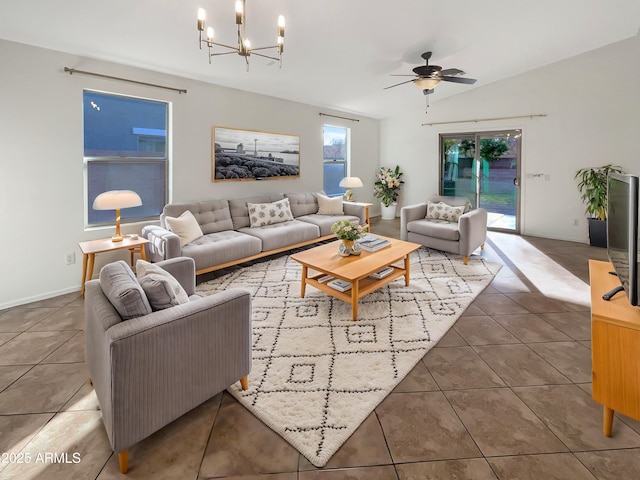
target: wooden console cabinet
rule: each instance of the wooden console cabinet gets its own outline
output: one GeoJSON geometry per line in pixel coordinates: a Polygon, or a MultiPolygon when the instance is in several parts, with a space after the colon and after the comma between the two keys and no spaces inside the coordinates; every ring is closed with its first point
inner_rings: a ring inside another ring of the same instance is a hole
{"type": "Polygon", "coordinates": [[[616,276],[610,274],[614,267],[608,262],[589,260],[591,296],[592,344],[592,395],[594,400],[603,405],[603,433],[607,436],[611,436],[614,412],[617,412],[640,421],[640,307],[631,306],[625,293],[621,292],[617,294],[609,301],[602,300],[602,295],[621,284],[616,276]]]}

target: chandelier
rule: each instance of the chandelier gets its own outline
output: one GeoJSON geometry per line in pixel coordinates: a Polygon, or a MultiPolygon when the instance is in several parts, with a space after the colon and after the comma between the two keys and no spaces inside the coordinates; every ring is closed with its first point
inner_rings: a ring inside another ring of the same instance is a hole
{"type": "Polygon", "coordinates": [[[281,68],[284,42],[284,33],[285,21],[284,16],[280,15],[277,21],[277,36],[276,45],[261,47],[252,47],[250,42],[246,35],[246,0],[237,0],[235,4],[235,22],[237,26],[237,46],[233,46],[220,43],[214,41],[214,29],[210,26],[206,28],[206,38],[202,38],[205,27],[206,11],[202,8],[198,8],[197,19],[197,27],[199,31],[199,44],[201,50],[203,43],[207,45],[209,57],[209,64],[213,56],[226,55],[236,53],[245,58],[247,72],[249,69],[249,56],[252,54],[262,57],[278,61],[281,68]],[[278,57],[256,52],[275,48],[276,50],[278,57]],[[222,47],[231,51],[215,52],[213,51],[214,46],[222,47]]]}

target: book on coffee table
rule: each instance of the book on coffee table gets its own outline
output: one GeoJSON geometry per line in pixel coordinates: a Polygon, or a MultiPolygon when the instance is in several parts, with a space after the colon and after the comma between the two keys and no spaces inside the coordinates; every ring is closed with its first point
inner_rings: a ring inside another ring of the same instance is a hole
{"type": "Polygon", "coordinates": [[[363,250],[370,252],[376,251],[392,244],[386,239],[380,238],[369,234],[362,238],[357,241],[363,250]]]}
{"type": "Polygon", "coordinates": [[[338,279],[332,281],[327,283],[329,286],[339,291],[343,292],[347,291],[351,289],[352,285],[350,282],[348,282],[338,279]]]}
{"type": "Polygon", "coordinates": [[[370,275],[370,277],[377,279],[381,279],[387,276],[393,272],[393,267],[388,266],[370,275]]]}

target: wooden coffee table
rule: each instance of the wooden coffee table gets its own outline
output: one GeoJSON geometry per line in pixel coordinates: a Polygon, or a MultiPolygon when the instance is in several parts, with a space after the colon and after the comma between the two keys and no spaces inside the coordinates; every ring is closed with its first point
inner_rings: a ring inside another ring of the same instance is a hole
{"type": "Polygon", "coordinates": [[[334,297],[351,304],[353,321],[357,319],[358,311],[358,299],[386,285],[401,276],[405,276],[405,285],[409,286],[410,278],[410,253],[420,248],[418,244],[376,235],[381,238],[385,238],[390,241],[391,245],[374,252],[363,251],[361,255],[357,256],[341,257],[338,253],[338,247],[339,241],[333,242],[291,255],[291,258],[302,265],[301,297],[305,296],[306,285],[310,285],[334,297]],[[351,289],[345,292],[341,292],[318,280],[326,275],[352,283],[351,289]],[[369,278],[370,275],[387,266],[393,266],[393,272],[381,279],[369,278]],[[404,259],[402,267],[391,265],[404,259]],[[309,269],[319,272],[309,276],[309,269]]]}

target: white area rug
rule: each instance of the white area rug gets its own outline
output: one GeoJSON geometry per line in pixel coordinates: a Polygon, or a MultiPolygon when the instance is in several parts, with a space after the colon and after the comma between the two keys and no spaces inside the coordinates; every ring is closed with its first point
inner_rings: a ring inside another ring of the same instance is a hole
{"type": "Polygon", "coordinates": [[[231,287],[246,288],[252,292],[253,342],[253,361],[248,390],[243,392],[236,383],[227,390],[243,405],[297,449],[315,466],[322,467],[375,408],[412,369],[425,353],[437,343],[474,299],[490,282],[501,267],[473,255],[465,267],[461,257],[423,248],[411,254],[411,284],[406,288],[403,276],[382,289],[360,299],[358,321],[351,320],[351,306],[307,285],[306,298],[300,298],[301,266],[286,256],[244,268],[198,286],[197,292],[206,296],[231,287]]]}

